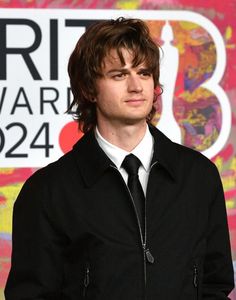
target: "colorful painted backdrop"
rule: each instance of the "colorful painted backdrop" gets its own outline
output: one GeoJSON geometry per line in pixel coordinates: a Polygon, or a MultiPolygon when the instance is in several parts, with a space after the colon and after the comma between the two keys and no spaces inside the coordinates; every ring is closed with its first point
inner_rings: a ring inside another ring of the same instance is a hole
{"type": "MultiPolygon", "coordinates": [[[[223,38],[226,50],[227,60],[225,72],[220,84],[229,99],[232,117],[230,133],[226,143],[221,151],[211,158],[219,169],[224,187],[230,232],[233,260],[236,261],[236,74],[236,2],[228,0],[223,1],[213,0],[162,0],[158,1],[152,0],[105,0],[101,1],[93,0],[40,1],[36,0],[0,0],[0,8],[62,8],[79,9],[86,8],[90,9],[145,10],[177,10],[194,11],[206,17],[215,24],[223,38]]],[[[181,130],[182,143],[199,151],[204,151],[216,142],[222,128],[222,107],[214,91],[210,91],[201,85],[213,75],[217,62],[222,57],[217,57],[214,43],[211,36],[207,31],[192,20],[192,22],[170,21],[174,36],[172,43],[178,50],[179,56],[178,74],[175,87],[173,104],[174,110],[174,116],[181,130]]],[[[12,208],[16,197],[25,180],[34,172],[34,168],[0,168],[0,299],[4,300],[3,291],[10,265],[12,208]]],[[[147,21],[154,37],[158,43],[162,44],[161,33],[164,23],[163,21],[147,21]]],[[[154,123],[157,124],[162,113],[162,99],[159,99],[158,108],[154,123]]],[[[70,146],[71,142],[67,139],[68,147],[63,148],[65,152],[70,146]]],[[[230,299],[235,300],[236,296],[232,294],[230,299]]],[[[0,119],[5,117],[0,114],[0,119]]],[[[1,155],[0,157],[0,167],[1,167],[1,155]]]]}

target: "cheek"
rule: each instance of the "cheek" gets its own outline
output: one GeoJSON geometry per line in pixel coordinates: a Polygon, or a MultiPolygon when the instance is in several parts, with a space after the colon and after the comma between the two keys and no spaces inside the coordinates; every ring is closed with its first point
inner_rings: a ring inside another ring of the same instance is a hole
{"type": "Polygon", "coordinates": [[[148,95],[153,95],[154,93],[154,82],[152,81],[146,81],[144,85],[144,87],[146,91],[146,93],[150,94],[148,95]]]}
{"type": "Polygon", "coordinates": [[[99,109],[104,112],[106,111],[110,111],[114,109],[114,107],[115,101],[113,100],[115,96],[114,95],[111,90],[108,92],[104,91],[100,93],[99,93],[97,97],[97,105],[98,109],[99,109]]]}
{"type": "Polygon", "coordinates": [[[122,96],[122,88],[117,86],[105,86],[105,84],[102,88],[101,86],[98,94],[97,97],[98,106],[99,105],[105,107],[111,106],[112,105],[114,106],[119,100],[122,96]]]}
{"type": "Polygon", "coordinates": [[[154,88],[153,90],[152,86],[148,86],[150,87],[147,87],[146,92],[146,94],[148,98],[150,101],[151,102],[153,102],[154,98],[154,88]]]}
{"type": "Polygon", "coordinates": [[[98,87],[97,92],[98,90],[98,97],[101,99],[107,99],[105,100],[109,101],[109,96],[111,96],[117,93],[115,92],[119,90],[119,89],[120,88],[115,85],[107,82],[101,82],[99,86],[98,87]]]}

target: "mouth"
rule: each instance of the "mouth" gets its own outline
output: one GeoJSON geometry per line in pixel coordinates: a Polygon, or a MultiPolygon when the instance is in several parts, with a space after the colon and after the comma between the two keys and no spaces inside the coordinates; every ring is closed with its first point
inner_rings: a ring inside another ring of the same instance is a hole
{"type": "Polygon", "coordinates": [[[133,104],[138,103],[136,104],[141,103],[145,102],[145,99],[129,99],[124,102],[128,103],[132,103],[130,104],[135,103],[133,104]]]}

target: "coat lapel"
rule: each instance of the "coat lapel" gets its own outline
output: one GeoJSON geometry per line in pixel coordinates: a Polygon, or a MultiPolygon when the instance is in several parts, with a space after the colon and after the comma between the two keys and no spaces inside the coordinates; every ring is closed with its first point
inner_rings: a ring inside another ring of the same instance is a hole
{"type": "Polygon", "coordinates": [[[157,129],[150,126],[150,130],[153,136],[154,140],[154,152],[152,162],[152,167],[150,171],[148,184],[147,191],[147,221],[152,220],[152,224],[148,224],[156,229],[157,229],[161,223],[162,220],[168,212],[171,207],[176,204],[173,197],[174,191],[177,187],[178,177],[177,172],[178,164],[178,160],[176,150],[176,145],[157,129]]]}

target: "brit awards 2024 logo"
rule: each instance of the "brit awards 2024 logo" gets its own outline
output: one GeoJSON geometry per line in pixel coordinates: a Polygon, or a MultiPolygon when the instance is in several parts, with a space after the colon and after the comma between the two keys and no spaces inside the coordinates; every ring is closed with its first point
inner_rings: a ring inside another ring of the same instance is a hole
{"type": "Polygon", "coordinates": [[[67,71],[67,62],[76,42],[90,24],[96,21],[124,16],[141,18],[147,22],[154,40],[162,46],[161,57],[161,70],[160,81],[163,87],[163,93],[157,104],[157,111],[153,123],[169,137],[174,141],[200,151],[209,158],[214,157],[224,146],[229,136],[231,125],[231,111],[229,101],[226,94],[220,85],[226,65],[226,53],[223,39],[217,28],[211,21],[199,14],[186,11],[158,11],[86,10],[48,9],[1,9],[0,14],[0,162],[0,167],[41,167],[58,158],[71,147],[74,142],[81,136],[71,116],[64,114],[72,100],[67,71]]]}

